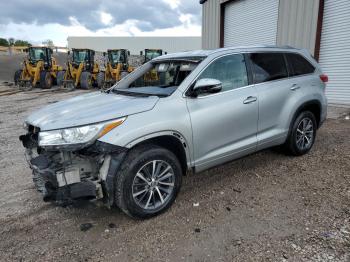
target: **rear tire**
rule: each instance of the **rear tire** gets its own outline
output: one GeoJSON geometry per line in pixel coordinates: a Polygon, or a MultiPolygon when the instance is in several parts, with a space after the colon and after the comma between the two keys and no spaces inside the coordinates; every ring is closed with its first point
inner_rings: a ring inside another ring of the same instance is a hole
{"type": "Polygon", "coordinates": [[[40,74],[40,88],[45,89],[50,89],[52,87],[52,83],[53,83],[52,77],[50,73],[46,71],[41,71],[40,74]]]}
{"type": "Polygon", "coordinates": [[[180,189],[182,180],[182,170],[179,161],[175,155],[167,149],[154,145],[148,144],[139,146],[133,149],[128,153],[116,175],[115,182],[115,202],[120,209],[130,216],[136,218],[149,218],[157,215],[168,209],[174,201],[180,189]],[[154,175],[152,180],[152,172],[154,175]]]}
{"type": "Polygon", "coordinates": [[[57,71],[56,83],[57,81],[57,86],[62,86],[63,84],[64,79],[65,71],[59,71],[58,73],[57,71]]]}
{"type": "Polygon", "coordinates": [[[90,72],[85,71],[81,73],[80,80],[80,87],[83,89],[91,89],[92,87],[92,77],[90,72]]]}
{"type": "Polygon", "coordinates": [[[103,88],[104,80],[105,80],[105,76],[104,72],[99,72],[97,75],[96,80],[97,78],[97,86],[99,89],[103,88]]]}
{"type": "Polygon", "coordinates": [[[20,69],[16,71],[14,75],[14,83],[16,87],[19,83],[19,81],[21,77],[22,71],[21,69],[20,69]]]}
{"type": "Polygon", "coordinates": [[[292,125],[290,130],[289,135],[285,144],[285,147],[288,153],[292,155],[299,156],[306,154],[310,151],[314,143],[316,137],[316,133],[317,125],[316,119],[313,113],[309,111],[304,111],[299,114],[295,119],[292,125]]]}

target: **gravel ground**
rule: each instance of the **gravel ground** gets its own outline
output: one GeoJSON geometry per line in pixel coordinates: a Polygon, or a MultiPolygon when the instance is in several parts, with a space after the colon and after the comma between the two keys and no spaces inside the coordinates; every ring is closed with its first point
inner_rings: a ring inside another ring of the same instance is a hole
{"type": "Polygon", "coordinates": [[[19,135],[23,133],[22,122],[30,112],[45,105],[84,92],[76,91],[71,93],[30,91],[1,96],[6,87],[0,87],[0,179],[0,261],[189,261],[350,261],[350,121],[343,116],[339,119],[328,119],[319,131],[315,145],[310,154],[300,157],[290,157],[273,150],[267,150],[198,174],[190,174],[184,178],[182,189],[175,203],[169,211],[157,217],[144,221],[132,220],[118,210],[110,210],[94,202],[83,206],[63,208],[44,203],[32,184],[30,171],[23,157],[23,149],[18,139],[19,135]],[[80,230],[83,223],[91,223],[92,227],[86,231],[80,230]]]}

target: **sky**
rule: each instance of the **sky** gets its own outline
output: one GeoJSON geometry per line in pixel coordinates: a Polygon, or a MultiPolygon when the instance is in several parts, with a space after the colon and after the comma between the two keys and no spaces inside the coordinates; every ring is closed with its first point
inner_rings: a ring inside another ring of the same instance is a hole
{"type": "Polygon", "coordinates": [[[8,38],[12,37],[16,39],[26,40],[34,44],[40,44],[45,40],[50,39],[58,46],[67,46],[67,36],[201,36],[201,6],[198,0],[55,0],[51,1],[45,0],[9,0],[2,1],[0,11],[0,38],[8,38]]]}

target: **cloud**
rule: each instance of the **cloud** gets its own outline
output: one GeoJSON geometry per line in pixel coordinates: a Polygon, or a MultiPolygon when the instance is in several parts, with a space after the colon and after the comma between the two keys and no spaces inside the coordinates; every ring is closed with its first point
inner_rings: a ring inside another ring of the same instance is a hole
{"type": "Polygon", "coordinates": [[[3,2],[0,11],[0,35],[7,38],[12,37],[29,41],[35,44],[40,44],[43,40],[52,39],[56,45],[65,46],[67,37],[70,36],[182,36],[200,36],[201,32],[201,5],[198,4],[198,0],[104,0],[97,1],[87,0],[82,1],[78,0],[69,0],[53,1],[33,0],[29,1],[17,0],[3,2]]]}
{"type": "Polygon", "coordinates": [[[101,22],[105,25],[110,25],[113,20],[113,16],[109,13],[108,13],[101,11],[100,14],[100,18],[101,22]]]}
{"type": "Polygon", "coordinates": [[[199,22],[196,16],[200,16],[201,7],[196,0],[152,0],[104,0],[100,1],[92,0],[64,0],[58,1],[36,0],[13,0],[9,1],[4,1],[0,10],[0,24],[19,23],[31,24],[36,23],[39,25],[52,24],[59,24],[67,26],[71,24],[70,18],[73,17],[81,24],[89,30],[98,30],[104,28],[108,25],[122,24],[129,20],[137,20],[142,28],[149,31],[153,30],[178,26],[182,23],[179,18],[181,14],[188,14],[193,15],[195,24],[199,22]]]}
{"type": "Polygon", "coordinates": [[[75,18],[71,17],[70,20],[71,24],[67,26],[55,23],[51,24],[40,25],[36,23],[30,24],[24,24],[10,23],[5,26],[0,26],[1,36],[7,38],[13,37],[16,39],[21,39],[26,40],[35,45],[40,45],[45,39],[50,39],[58,46],[67,46],[67,36],[201,36],[201,26],[190,23],[188,20],[178,26],[152,30],[153,31],[142,30],[142,28],[147,27],[147,24],[141,25],[137,20],[128,20],[121,24],[103,28],[93,31],[88,29],[79,23],[75,18]]]}

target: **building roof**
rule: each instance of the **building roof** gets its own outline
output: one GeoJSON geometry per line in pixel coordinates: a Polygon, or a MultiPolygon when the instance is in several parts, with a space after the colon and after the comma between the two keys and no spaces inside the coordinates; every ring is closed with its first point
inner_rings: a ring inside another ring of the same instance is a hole
{"type": "Polygon", "coordinates": [[[157,36],[159,37],[146,36],[142,37],[132,36],[127,37],[107,36],[98,36],[82,37],[76,36],[78,37],[68,37],[68,49],[77,48],[88,48],[97,51],[103,52],[109,49],[128,49],[132,55],[137,55],[141,53],[139,52],[149,48],[156,49],[161,49],[166,52],[171,53],[193,50],[201,48],[201,36],[187,36],[165,37],[157,36]]]}

